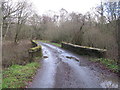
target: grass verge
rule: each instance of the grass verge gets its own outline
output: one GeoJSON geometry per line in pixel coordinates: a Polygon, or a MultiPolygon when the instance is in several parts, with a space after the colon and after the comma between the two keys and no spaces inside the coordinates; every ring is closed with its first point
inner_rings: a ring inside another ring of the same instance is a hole
{"type": "Polygon", "coordinates": [[[55,43],[45,40],[40,40],[40,41],[45,43],[49,43],[58,47],[61,47],[61,44],[57,43],[55,43]]]}
{"type": "Polygon", "coordinates": [[[61,44],[55,43],[50,42],[50,44],[54,45],[58,47],[61,47],[61,44]]]}
{"type": "Polygon", "coordinates": [[[29,82],[33,81],[32,80],[32,78],[35,74],[38,67],[40,66],[38,62],[33,62],[31,63],[24,65],[26,66],[18,65],[13,65],[5,70],[3,72],[3,77],[2,88],[24,88],[28,83],[29,82]]]}
{"type": "Polygon", "coordinates": [[[2,89],[2,71],[0,71],[0,90],[2,89]]]}
{"type": "Polygon", "coordinates": [[[119,72],[119,66],[118,66],[116,61],[110,59],[100,58],[91,58],[93,59],[89,59],[91,60],[89,61],[98,62],[106,66],[106,67],[114,72],[119,72]]]}

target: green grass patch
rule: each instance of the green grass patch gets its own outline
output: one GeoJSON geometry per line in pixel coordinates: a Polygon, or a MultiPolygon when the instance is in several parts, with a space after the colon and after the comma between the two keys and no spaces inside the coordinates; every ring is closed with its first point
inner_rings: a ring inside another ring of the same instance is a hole
{"type": "Polygon", "coordinates": [[[37,62],[34,62],[30,63],[24,66],[18,65],[12,65],[12,66],[8,68],[3,71],[3,75],[2,88],[24,88],[28,83],[28,82],[32,81],[32,77],[34,76],[36,71],[39,66],[39,63],[37,62]]]}
{"type": "Polygon", "coordinates": [[[45,40],[40,40],[40,41],[45,43],[49,43],[58,47],[61,47],[61,44],[57,43],[55,43],[45,40]]]}
{"type": "Polygon", "coordinates": [[[55,43],[50,42],[50,44],[54,45],[58,47],[61,47],[61,44],[55,43]]]}
{"type": "Polygon", "coordinates": [[[115,72],[119,72],[120,68],[119,70],[119,66],[118,66],[116,61],[114,60],[102,58],[94,58],[90,59],[91,61],[96,62],[100,62],[101,63],[111,70],[115,72]]]}
{"type": "Polygon", "coordinates": [[[2,70],[0,70],[0,90],[2,89],[2,70]]]}

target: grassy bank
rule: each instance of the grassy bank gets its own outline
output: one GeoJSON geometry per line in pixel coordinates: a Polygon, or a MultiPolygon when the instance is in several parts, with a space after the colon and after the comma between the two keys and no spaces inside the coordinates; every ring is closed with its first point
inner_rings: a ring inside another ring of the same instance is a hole
{"type": "Polygon", "coordinates": [[[89,61],[98,62],[106,66],[106,68],[107,68],[114,72],[119,72],[119,66],[118,66],[116,61],[114,60],[102,58],[91,58],[93,59],[89,59],[91,60],[89,61]]]}
{"type": "Polygon", "coordinates": [[[33,81],[32,80],[32,78],[35,74],[38,67],[40,66],[38,62],[33,62],[31,63],[24,65],[26,66],[18,65],[13,65],[5,70],[3,72],[3,79],[2,88],[24,88],[28,83],[29,82],[33,81]]]}
{"type": "Polygon", "coordinates": [[[35,75],[37,68],[41,65],[38,63],[38,59],[39,61],[42,55],[41,48],[41,46],[33,47],[33,46],[30,41],[26,40],[23,41],[19,42],[19,44],[16,44],[10,41],[4,42],[4,43],[3,47],[4,45],[3,52],[4,50],[3,59],[3,75],[2,84],[2,88],[25,88],[29,81],[30,82],[31,82],[34,75],[35,75]],[[9,47],[11,46],[12,48],[9,47]],[[34,48],[31,48],[32,47],[34,48]]]}
{"type": "Polygon", "coordinates": [[[61,44],[51,42],[49,43],[58,47],[61,47],[61,44]]]}
{"type": "Polygon", "coordinates": [[[59,43],[54,43],[50,41],[42,40],[39,41],[46,43],[49,43],[58,47],[61,47],[61,44],[59,43]]]}
{"type": "Polygon", "coordinates": [[[2,71],[0,71],[0,90],[2,89],[2,71]]]}

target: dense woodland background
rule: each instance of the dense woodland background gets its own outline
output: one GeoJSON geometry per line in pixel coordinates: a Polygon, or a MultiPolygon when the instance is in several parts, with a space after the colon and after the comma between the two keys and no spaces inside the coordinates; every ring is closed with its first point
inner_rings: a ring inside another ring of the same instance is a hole
{"type": "Polygon", "coordinates": [[[3,61],[5,61],[6,59],[5,53],[9,51],[10,45],[7,49],[7,45],[5,48],[5,43],[11,42],[15,43],[10,46],[16,45],[20,45],[19,44],[22,40],[25,44],[25,40],[39,39],[40,40],[48,40],[53,41],[59,43],[63,41],[84,46],[96,47],[97,48],[107,49],[107,52],[106,57],[115,60],[119,60],[120,53],[117,51],[119,51],[120,43],[119,33],[120,27],[119,29],[120,21],[120,1],[118,2],[108,2],[104,3],[102,2],[97,6],[91,9],[91,11],[86,13],[87,14],[83,14],[79,12],[69,12],[65,9],[63,8],[61,9],[57,12],[52,11],[48,11],[48,13],[40,15],[32,8],[32,4],[27,2],[28,1],[20,1],[16,2],[16,3],[11,0],[4,0],[4,3],[3,1],[1,7],[3,17],[2,20],[2,27],[3,47],[3,61]]]}

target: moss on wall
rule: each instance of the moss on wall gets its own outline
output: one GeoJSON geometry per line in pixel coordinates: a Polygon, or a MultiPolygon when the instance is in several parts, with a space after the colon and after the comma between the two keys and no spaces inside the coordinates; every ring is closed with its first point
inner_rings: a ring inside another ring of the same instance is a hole
{"type": "Polygon", "coordinates": [[[74,45],[74,44],[62,42],[62,48],[67,49],[78,54],[83,55],[87,55],[97,57],[105,57],[106,51],[108,50],[96,48],[84,46],[74,45]]]}
{"type": "Polygon", "coordinates": [[[42,57],[42,49],[40,45],[37,44],[39,43],[34,40],[30,41],[32,42],[33,48],[30,48],[29,51],[30,62],[34,61],[33,58],[38,57],[42,57]]]}

